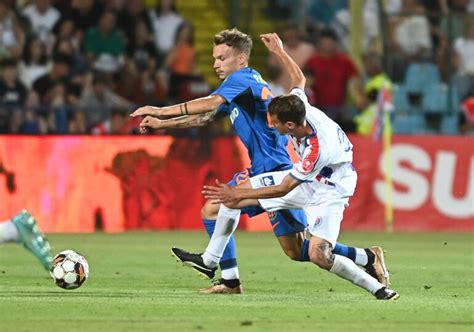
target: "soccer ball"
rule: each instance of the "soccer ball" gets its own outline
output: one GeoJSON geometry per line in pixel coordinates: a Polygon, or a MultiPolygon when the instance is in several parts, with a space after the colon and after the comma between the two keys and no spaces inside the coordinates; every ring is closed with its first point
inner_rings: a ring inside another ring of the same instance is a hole
{"type": "Polygon", "coordinates": [[[89,275],[89,268],[88,263],[83,256],[72,250],[65,250],[56,255],[53,260],[53,265],[50,271],[50,273],[56,285],[64,289],[75,289],[81,286],[87,279],[89,275]]]}

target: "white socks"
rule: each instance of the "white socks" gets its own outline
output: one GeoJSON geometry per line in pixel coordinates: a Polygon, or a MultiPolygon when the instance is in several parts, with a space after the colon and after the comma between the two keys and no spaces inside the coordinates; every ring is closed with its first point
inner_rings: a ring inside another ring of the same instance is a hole
{"type": "Polygon", "coordinates": [[[330,271],[331,272],[365,289],[373,294],[384,286],[380,283],[377,280],[355,265],[355,263],[349,259],[343,256],[338,255],[334,255],[334,263],[330,271]]]}
{"type": "MultiPolygon", "coordinates": [[[[216,267],[220,260],[231,236],[235,230],[239,222],[241,210],[231,209],[221,204],[216,221],[215,228],[208,245],[202,257],[205,264],[210,267],[216,267]]],[[[234,277],[229,279],[235,279],[234,277]]],[[[226,279],[223,275],[224,280],[226,279]]],[[[225,270],[221,272],[224,273],[225,270]]]]}
{"type": "Polygon", "coordinates": [[[9,242],[17,242],[19,239],[19,235],[16,226],[10,221],[6,221],[4,222],[0,222],[0,243],[9,242]]]}
{"type": "Polygon", "coordinates": [[[239,270],[237,266],[232,268],[226,269],[221,271],[221,277],[224,279],[229,280],[236,279],[240,279],[239,274],[239,270]]]}
{"type": "Polygon", "coordinates": [[[367,254],[364,249],[359,248],[355,248],[356,252],[355,263],[360,266],[364,266],[367,265],[368,261],[368,257],[367,254]]]}

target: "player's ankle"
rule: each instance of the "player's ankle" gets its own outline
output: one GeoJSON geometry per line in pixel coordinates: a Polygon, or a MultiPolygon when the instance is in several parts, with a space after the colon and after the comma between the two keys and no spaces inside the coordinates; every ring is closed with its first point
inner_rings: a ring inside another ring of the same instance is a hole
{"type": "Polygon", "coordinates": [[[241,279],[224,279],[222,278],[220,282],[226,286],[230,288],[235,288],[241,285],[240,280],[241,279]]]}
{"type": "Polygon", "coordinates": [[[365,248],[364,251],[366,252],[368,261],[366,265],[363,266],[365,267],[372,266],[370,265],[374,264],[375,260],[375,256],[373,252],[368,248],[365,248]]]}
{"type": "Polygon", "coordinates": [[[216,260],[213,256],[206,252],[204,252],[201,256],[205,265],[210,268],[214,268],[217,267],[219,262],[217,261],[216,260]]]}

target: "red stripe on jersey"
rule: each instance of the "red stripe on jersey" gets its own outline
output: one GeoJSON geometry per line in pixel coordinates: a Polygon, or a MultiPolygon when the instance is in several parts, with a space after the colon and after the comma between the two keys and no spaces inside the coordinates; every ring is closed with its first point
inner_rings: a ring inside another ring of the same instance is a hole
{"type": "Polygon", "coordinates": [[[319,141],[317,136],[314,136],[309,139],[309,142],[310,152],[302,162],[303,170],[306,172],[310,172],[313,170],[316,163],[319,157],[319,141]]]}

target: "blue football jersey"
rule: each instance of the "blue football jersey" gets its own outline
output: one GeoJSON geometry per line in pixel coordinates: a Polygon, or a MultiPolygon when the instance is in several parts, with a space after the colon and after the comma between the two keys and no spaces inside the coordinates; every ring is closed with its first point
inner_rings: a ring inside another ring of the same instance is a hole
{"type": "Polygon", "coordinates": [[[212,94],[216,94],[221,96],[227,101],[217,110],[220,112],[225,112],[229,117],[235,131],[247,149],[251,162],[251,166],[250,170],[251,174],[259,174],[270,171],[288,169],[292,167],[292,164],[286,148],[288,142],[288,138],[279,134],[274,128],[269,127],[267,119],[268,105],[271,100],[271,94],[268,85],[257,71],[249,67],[246,67],[235,72],[228,76],[220,86],[212,94]]]}

